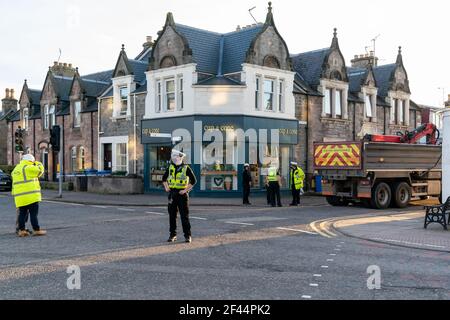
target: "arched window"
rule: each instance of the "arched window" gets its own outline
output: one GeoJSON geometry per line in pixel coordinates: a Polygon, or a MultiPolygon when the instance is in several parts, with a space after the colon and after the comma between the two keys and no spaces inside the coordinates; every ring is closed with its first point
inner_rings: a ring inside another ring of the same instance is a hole
{"type": "Polygon", "coordinates": [[[71,148],[71,172],[73,173],[77,171],[77,149],[75,146],[71,148]]]}
{"type": "Polygon", "coordinates": [[[172,56],[166,56],[161,60],[160,64],[160,68],[168,68],[173,67],[177,65],[176,59],[172,56]]]}
{"type": "Polygon", "coordinates": [[[79,157],[79,171],[81,171],[85,170],[85,148],[80,146],[78,155],[79,157]]]}
{"type": "Polygon", "coordinates": [[[273,68],[280,69],[280,63],[278,59],[276,57],[269,55],[264,58],[263,66],[273,68]]]}
{"type": "Polygon", "coordinates": [[[330,75],[330,79],[333,80],[342,81],[343,79],[343,78],[340,72],[336,70],[332,71],[330,75]]]}

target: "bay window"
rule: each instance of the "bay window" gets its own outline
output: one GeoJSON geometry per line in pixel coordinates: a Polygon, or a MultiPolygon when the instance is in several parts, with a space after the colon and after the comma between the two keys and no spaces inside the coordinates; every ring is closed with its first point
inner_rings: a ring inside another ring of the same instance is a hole
{"type": "Polygon", "coordinates": [[[176,109],[175,90],[175,81],[173,80],[167,80],[165,83],[165,98],[167,111],[175,111],[176,109]]]}
{"type": "Polygon", "coordinates": [[[269,79],[265,79],[264,82],[264,106],[266,111],[274,111],[273,107],[274,103],[273,99],[274,93],[274,81],[269,79]]]}

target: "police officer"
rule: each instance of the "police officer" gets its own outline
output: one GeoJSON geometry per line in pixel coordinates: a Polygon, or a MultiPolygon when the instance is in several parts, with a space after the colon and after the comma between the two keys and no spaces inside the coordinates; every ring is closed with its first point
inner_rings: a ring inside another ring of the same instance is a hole
{"type": "Polygon", "coordinates": [[[35,160],[34,156],[27,154],[22,159],[19,165],[16,166],[12,173],[13,185],[12,193],[14,197],[16,206],[19,210],[18,227],[18,237],[25,237],[30,236],[30,232],[26,230],[25,225],[29,213],[32,226],[34,231],[33,236],[43,236],[48,233],[40,228],[38,220],[39,204],[42,200],[41,189],[39,179],[44,173],[44,166],[35,160]]]}
{"type": "Polygon", "coordinates": [[[243,204],[246,205],[251,205],[250,201],[249,200],[250,192],[252,181],[252,179],[250,171],[250,166],[249,164],[245,164],[244,166],[244,170],[242,179],[243,183],[243,204]]]}
{"type": "Polygon", "coordinates": [[[305,173],[304,172],[298,165],[299,164],[295,162],[291,162],[290,175],[290,184],[293,198],[292,202],[289,206],[296,206],[300,205],[300,195],[301,191],[304,186],[305,173]]]}
{"type": "Polygon", "coordinates": [[[166,171],[163,177],[163,184],[167,193],[169,193],[169,203],[168,208],[170,219],[170,237],[168,242],[173,242],[177,241],[177,219],[178,211],[180,212],[181,220],[186,243],[191,243],[192,241],[191,227],[189,219],[189,193],[193,188],[197,181],[195,175],[189,165],[182,163],[186,155],[179,151],[173,149],[171,159],[171,163],[169,167],[166,171]]]}
{"type": "Polygon", "coordinates": [[[270,167],[268,173],[266,184],[268,184],[269,188],[270,196],[270,203],[272,207],[276,207],[278,204],[278,207],[282,207],[280,191],[281,181],[280,173],[276,167],[270,167]]]}

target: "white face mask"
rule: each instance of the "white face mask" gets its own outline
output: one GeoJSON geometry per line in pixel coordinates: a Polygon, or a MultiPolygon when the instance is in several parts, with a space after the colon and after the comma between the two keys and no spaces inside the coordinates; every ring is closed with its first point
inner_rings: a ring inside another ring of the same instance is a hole
{"type": "Polygon", "coordinates": [[[183,158],[178,156],[173,156],[172,158],[172,162],[176,165],[178,166],[182,164],[183,160],[183,158]]]}

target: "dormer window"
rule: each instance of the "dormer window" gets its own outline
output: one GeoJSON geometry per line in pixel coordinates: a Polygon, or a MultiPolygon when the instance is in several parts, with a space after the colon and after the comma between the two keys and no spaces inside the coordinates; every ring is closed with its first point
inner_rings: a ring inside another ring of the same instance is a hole
{"type": "Polygon", "coordinates": [[[128,87],[122,87],[119,89],[120,93],[120,98],[121,102],[120,115],[122,116],[127,115],[128,107],[128,102],[129,92],[128,87]]]}
{"type": "Polygon", "coordinates": [[[81,101],[76,101],[74,104],[74,128],[79,128],[81,124],[81,101]]]}
{"type": "Polygon", "coordinates": [[[49,122],[50,128],[51,128],[56,125],[56,108],[53,104],[49,109],[49,114],[50,124],[49,122]]]}
{"type": "Polygon", "coordinates": [[[49,129],[49,105],[45,105],[44,108],[44,129],[49,129]]]}
{"type": "Polygon", "coordinates": [[[335,113],[337,118],[342,118],[342,91],[340,90],[335,90],[335,113]]]}
{"type": "Polygon", "coordinates": [[[27,108],[26,107],[23,111],[23,122],[22,127],[27,131],[28,131],[29,125],[29,109],[27,108]]]}
{"type": "Polygon", "coordinates": [[[367,95],[365,97],[365,104],[366,116],[367,118],[371,118],[373,117],[372,108],[371,96],[367,95]]]}

